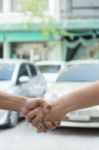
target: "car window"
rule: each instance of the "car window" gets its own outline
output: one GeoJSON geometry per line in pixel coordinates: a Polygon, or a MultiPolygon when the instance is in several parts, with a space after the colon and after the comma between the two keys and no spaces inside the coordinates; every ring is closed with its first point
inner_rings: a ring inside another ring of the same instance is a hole
{"type": "Polygon", "coordinates": [[[90,82],[94,81],[99,80],[99,64],[83,64],[79,65],[75,65],[69,68],[68,69],[68,70],[63,71],[61,75],[58,77],[57,82],[65,82],[65,81],[69,82],[67,81],[72,82],[90,82]]]}
{"type": "Polygon", "coordinates": [[[32,76],[36,76],[37,75],[37,71],[35,66],[31,64],[29,64],[29,68],[31,72],[32,76]]]}
{"type": "Polygon", "coordinates": [[[23,64],[20,66],[19,73],[18,77],[25,76],[29,76],[29,74],[25,64],[23,64]]]}
{"type": "Polygon", "coordinates": [[[4,63],[0,64],[0,80],[11,80],[12,76],[14,70],[15,64],[7,64],[5,63],[3,64],[4,63]]]}
{"type": "Polygon", "coordinates": [[[61,66],[59,65],[37,65],[37,66],[41,72],[46,73],[56,73],[60,71],[61,66]]]}

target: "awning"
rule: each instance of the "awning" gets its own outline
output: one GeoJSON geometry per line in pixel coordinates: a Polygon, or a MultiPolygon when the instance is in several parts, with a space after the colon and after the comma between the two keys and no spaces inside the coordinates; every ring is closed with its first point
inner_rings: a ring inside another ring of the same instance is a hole
{"type": "Polygon", "coordinates": [[[51,28],[53,29],[57,29],[61,30],[64,29],[68,31],[69,30],[76,30],[74,31],[81,30],[86,30],[95,29],[99,29],[99,19],[71,19],[67,18],[65,21],[61,22],[54,22],[46,24],[42,23],[37,24],[35,23],[36,24],[31,24],[29,25],[25,23],[26,24],[1,24],[0,26],[0,30],[3,31],[18,31],[31,30],[33,31],[40,30],[44,27],[49,27],[51,30],[51,28]]]}
{"type": "Polygon", "coordinates": [[[70,42],[66,40],[65,42],[66,46],[67,47],[72,49],[76,47],[77,47],[77,45],[81,44],[82,46],[89,47],[95,46],[96,43],[99,42],[99,39],[94,39],[88,40],[81,37],[77,40],[75,41],[70,41],[70,42]]]}

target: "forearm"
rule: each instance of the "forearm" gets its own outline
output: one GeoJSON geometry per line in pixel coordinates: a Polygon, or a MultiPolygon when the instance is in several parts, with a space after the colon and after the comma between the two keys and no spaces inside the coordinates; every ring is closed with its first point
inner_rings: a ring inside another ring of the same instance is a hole
{"type": "Polygon", "coordinates": [[[20,111],[25,104],[26,102],[26,98],[25,97],[17,96],[3,92],[0,92],[0,109],[4,109],[14,111],[20,112],[20,111]]]}
{"type": "Polygon", "coordinates": [[[99,81],[98,81],[94,83],[93,84],[86,87],[80,89],[69,94],[65,95],[61,97],[57,100],[60,107],[64,110],[64,114],[75,110],[89,107],[97,105],[99,105],[99,81]]]}

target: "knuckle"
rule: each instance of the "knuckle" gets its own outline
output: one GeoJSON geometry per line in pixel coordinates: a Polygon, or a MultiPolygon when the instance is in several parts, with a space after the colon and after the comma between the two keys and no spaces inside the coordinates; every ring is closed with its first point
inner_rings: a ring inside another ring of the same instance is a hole
{"type": "Polygon", "coordinates": [[[31,119],[28,117],[26,117],[27,122],[30,122],[31,119]]]}
{"type": "Polygon", "coordinates": [[[32,126],[36,126],[36,122],[32,121],[31,125],[32,123],[32,126]]]}

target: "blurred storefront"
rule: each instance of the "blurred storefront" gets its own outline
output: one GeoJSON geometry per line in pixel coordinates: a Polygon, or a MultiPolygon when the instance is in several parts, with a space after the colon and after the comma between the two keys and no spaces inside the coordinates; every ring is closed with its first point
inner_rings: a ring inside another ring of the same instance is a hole
{"type": "MultiPolygon", "coordinates": [[[[48,25],[60,32],[60,37],[56,36],[53,32],[47,36],[42,33],[41,28],[41,24],[44,26],[42,23],[38,22],[33,23],[31,27],[27,27],[26,21],[27,17],[26,15],[19,14],[19,12],[17,12],[17,7],[18,9],[19,5],[16,0],[0,0],[0,54],[0,58],[24,58],[32,60],[30,61],[43,60],[51,59],[54,60],[61,60],[68,61],[72,59],[80,59],[87,58],[85,59],[92,57],[99,58],[98,50],[99,36],[99,0],[78,0],[47,0],[47,4],[46,15],[51,17],[54,18],[54,19],[51,25],[49,23],[48,25]],[[57,41],[57,45],[52,46],[51,47],[49,43],[52,41],[57,41]],[[96,51],[97,48],[97,53],[92,51],[96,51]]],[[[37,17],[33,20],[37,21],[37,17]]]]}
{"type": "Polygon", "coordinates": [[[39,43],[34,42],[36,43],[29,42],[27,43],[13,43],[11,44],[12,50],[12,55],[13,59],[15,57],[29,59],[32,61],[34,61],[48,59],[48,50],[46,46],[46,43],[42,42],[43,43],[37,42],[39,43]]]}
{"type": "MultiPolygon", "coordinates": [[[[98,58],[99,60],[99,20],[91,20],[91,22],[86,20],[86,25],[84,28],[83,22],[83,20],[81,25],[78,24],[74,25],[74,28],[73,26],[71,30],[70,27],[71,26],[68,26],[70,30],[68,30],[68,36],[65,36],[62,38],[63,42],[63,59],[68,61],[72,59],[83,59],[94,58],[98,58]],[[79,27],[77,27],[77,25],[79,25],[79,27]]],[[[81,20],[80,21],[81,23],[81,20]]],[[[75,21],[74,22],[75,24],[75,21]]]]}
{"type": "Polygon", "coordinates": [[[0,44],[0,58],[4,57],[3,56],[3,44],[0,44]]]}
{"type": "Polygon", "coordinates": [[[52,47],[51,48],[49,42],[56,40],[53,34],[51,35],[45,35],[41,30],[40,32],[39,28],[35,30],[34,29],[25,27],[21,25],[19,26],[15,25],[7,27],[6,25],[2,27],[1,26],[0,34],[1,38],[0,39],[1,44],[0,45],[0,57],[3,58],[24,58],[32,60],[30,61],[45,60],[50,59],[52,56],[52,59],[61,59],[60,52],[61,54],[61,49],[57,48],[57,50],[56,51],[56,46],[52,47]],[[53,55],[52,53],[53,51],[53,55]]]}
{"type": "Polygon", "coordinates": [[[64,1],[60,1],[60,19],[63,23],[66,28],[66,30],[68,33],[68,35],[64,35],[62,38],[63,44],[63,48],[62,55],[64,60],[79,59],[87,58],[92,57],[92,51],[96,50],[97,48],[97,58],[99,58],[98,55],[99,57],[97,46],[99,42],[99,4],[99,0],[77,0],[62,0],[64,1]]]}
{"type": "MultiPolygon", "coordinates": [[[[32,27],[27,27],[28,25],[28,23],[27,23],[30,18],[30,17],[22,12],[21,14],[18,10],[20,8],[21,8],[20,2],[17,0],[0,0],[0,44],[0,57],[3,58],[27,58],[34,61],[35,60],[55,59],[57,60],[61,59],[61,52],[60,45],[56,47],[57,46],[51,47],[49,46],[49,42],[55,40],[54,35],[52,34],[48,36],[45,36],[41,30],[41,23],[44,27],[45,24],[42,24],[42,20],[37,18],[36,17],[31,20],[32,27]],[[33,23],[32,25],[32,21],[33,19],[33,23]]],[[[46,1],[46,7],[44,11],[45,17],[45,19],[51,17],[49,18],[54,18],[54,24],[56,24],[56,20],[57,20],[59,16],[58,13],[58,0],[50,0],[46,1]]]]}

